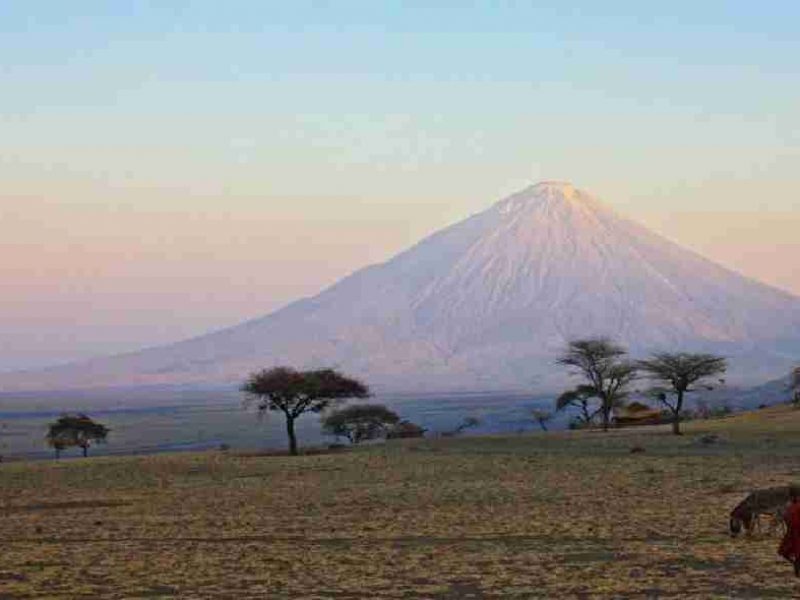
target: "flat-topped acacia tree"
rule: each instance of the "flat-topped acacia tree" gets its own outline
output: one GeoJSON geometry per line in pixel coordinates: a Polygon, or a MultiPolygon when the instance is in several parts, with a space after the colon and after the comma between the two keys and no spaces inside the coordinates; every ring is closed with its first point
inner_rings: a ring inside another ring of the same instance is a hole
{"type": "Polygon", "coordinates": [[[94,443],[104,443],[110,431],[104,424],[96,422],[83,413],[73,415],[67,414],[63,415],[56,421],[48,426],[48,431],[46,439],[49,445],[55,450],[56,458],[60,458],[60,453],[66,448],[74,446],[80,447],[84,457],[88,456],[88,449],[94,443]]]}
{"type": "Polygon", "coordinates": [[[346,376],[333,369],[326,369],[299,371],[290,367],[281,366],[252,373],[240,389],[246,396],[246,401],[255,404],[261,415],[267,411],[281,411],[285,416],[290,455],[298,455],[295,427],[295,420],[305,413],[319,413],[333,403],[338,403],[351,398],[366,398],[370,396],[369,388],[361,381],[346,376]]]}
{"type": "Polygon", "coordinates": [[[669,410],[672,416],[672,430],[675,435],[680,435],[680,420],[685,394],[694,391],[696,385],[704,385],[703,381],[707,378],[723,374],[727,367],[726,358],[710,354],[678,352],[680,353],[659,353],[652,355],[649,359],[637,361],[639,368],[645,373],[647,377],[664,385],[651,389],[650,393],[669,410]],[[674,401],[669,397],[674,394],[674,401]]]}
{"type": "Polygon", "coordinates": [[[606,338],[589,338],[570,341],[562,355],[558,357],[557,363],[572,368],[574,372],[585,379],[586,383],[562,394],[557,401],[557,409],[562,409],[568,405],[578,403],[582,406],[585,420],[590,421],[594,414],[600,413],[604,432],[609,429],[612,410],[621,404],[628,395],[628,386],[636,378],[636,365],[624,358],[628,354],[626,349],[606,338]],[[599,408],[591,416],[588,411],[588,403],[591,398],[599,400],[599,408]]]}

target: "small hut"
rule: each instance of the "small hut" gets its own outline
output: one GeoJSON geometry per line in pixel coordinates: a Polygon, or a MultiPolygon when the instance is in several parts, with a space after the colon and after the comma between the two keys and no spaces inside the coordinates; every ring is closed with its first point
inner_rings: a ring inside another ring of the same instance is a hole
{"type": "Polygon", "coordinates": [[[633,402],[616,411],[613,422],[616,427],[625,427],[641,425],[650,425],[662,423],[662,416],[660,411],[640,402],[633,402]]]}
{"type": "Polygon", "coordinates": [[[403,420],[396,424],[386,433],[386,439],[417,438],[424,437],[426,430],[418,425],[407,420],[403,420]]]}

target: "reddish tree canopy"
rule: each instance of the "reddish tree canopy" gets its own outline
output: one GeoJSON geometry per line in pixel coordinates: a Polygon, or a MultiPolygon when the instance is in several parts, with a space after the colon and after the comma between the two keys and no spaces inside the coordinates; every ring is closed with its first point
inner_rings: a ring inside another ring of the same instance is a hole
{"type": "Polygon", "coordinates": [[[251,374],[241,388],[248,400],[254,402],[259,412],[274,411],[282,411],[286,418],[290,452],[297,455],[297,447],[294,429],[294,421],[304,413],[319,413],[330,405],[351,398],[367,398],[370,394],[368,387],[363,383],[331,369],[299,371],[290,367],[276,367],[258,371],[251,374]]]}

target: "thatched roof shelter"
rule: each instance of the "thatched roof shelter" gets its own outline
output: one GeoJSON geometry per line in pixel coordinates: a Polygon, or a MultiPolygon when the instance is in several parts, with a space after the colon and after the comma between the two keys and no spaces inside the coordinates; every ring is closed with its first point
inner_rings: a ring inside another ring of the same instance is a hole
{"type": "Polygon", "coordinates": [[[403,420],[391,428],[387,433],[386,437],[387,439],[410,438],[420,438],[424,436],[426,430],[418,425],[407,420],[403,420]]]}

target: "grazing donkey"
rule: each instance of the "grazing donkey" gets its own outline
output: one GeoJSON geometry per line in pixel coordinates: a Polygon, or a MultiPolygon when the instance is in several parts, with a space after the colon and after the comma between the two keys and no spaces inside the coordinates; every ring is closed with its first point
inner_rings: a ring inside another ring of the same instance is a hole
{"type": "Polygon", "coordinates": [[[783,515],[785,509],[790,500],[793,489],[796,493],[800,492],[800,486],[779,486],[756,490],[750,494],[730,512],[730,534],[735,537],[744,529],[749,536],[754,530],[759,529],[759,515],[766,515],[772,518],[774,524],[778,524],[782,527],[785,526],[783,515]]]}

